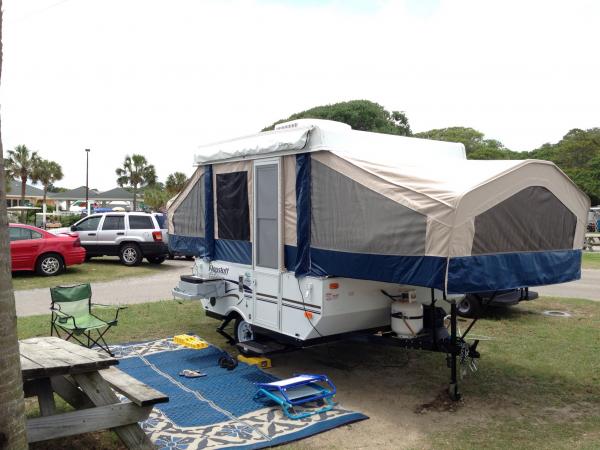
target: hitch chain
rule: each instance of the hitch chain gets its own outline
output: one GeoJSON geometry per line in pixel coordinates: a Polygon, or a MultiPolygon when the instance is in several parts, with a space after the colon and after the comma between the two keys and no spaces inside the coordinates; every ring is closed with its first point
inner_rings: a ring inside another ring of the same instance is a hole
{"type": "Polygon", "coordinates": [[[467,372],[467,368],[471,370],[474,374],[478,369],[476,359],[470,355],[470,348],[469,344],[465,341],[461,341],[459,345],[460,345],[459,357],[459,361],[461,369],[461,378],[466,376],[467,372]]]}

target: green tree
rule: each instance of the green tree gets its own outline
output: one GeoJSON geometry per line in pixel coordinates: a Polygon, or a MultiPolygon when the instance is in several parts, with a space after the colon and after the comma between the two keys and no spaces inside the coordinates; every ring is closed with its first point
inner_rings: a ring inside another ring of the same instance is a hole
{"type": "Polygon", "coordinates": [[[171,197],[168,191],[162,189],[152,188],[147,188],[144,192],[144,204],[154,211],[160,212],[164,212],[166,208],[166,203],[171,197]]]}
{"type": "Polygon", "coordinates": [[[423,132],[415,133],[414,137],[444,141],[462,143],[465,147],[467,158],[472,159],[520,159],[524,156],[521,153],[512,151],[508,149],[499,141],[491,139],[485,139],[485,134],[472,128],[464,127],[448,127],[450,128],[434,129],[423,132]]]}
{"type": "Polygon", "coordinates": [[[63,177],[62,167],[56,162],[39,158],[36,163],[31,177],[33,181],[41,183],[43,187],[43,204],[46,205],[47,192],[54,182],[61,180],[63,177]]]}
{"type": "Polygon", "coordinates": [[[529,158],[549,160],[555,163],[590,197],[593,204],[600,204],[600,128],[592,128],[587,130],[577,129],[572,129],[556,144],[547,143],[527,154],[529,158]]]}
{"type": "Polygon", "coordinates": [[[176,172],[169,175],[168,176],[165,184],[167,192],[171,196],[178,194],[184,187],[187,181],[187,177],[184,173],[180,172],[176,172]]]}
{"type": "Polygon", "coordinates": [[[351,126],[354,130],[369,131],[408,136],[412,135],[408,119],[405,113],[401,111],[388,111],[382,106],[376,103],[366,100],[353,100],[350,101],[315,107],[292,115],[286,119],[279,120],[270,126],[261,131],[265,131],[273,129],[275,125],[280,123],[303,118],[309,118],[333,120],[345,123],[351,126]]]}
{"type": "Polygon", "coordinates": [[[120,187],[129,186],[132,188],[133,196],[133,210],[137,209],[137,190],[146,186],[153,186],[156,182],[156,172],[154,166],[148,163],[144,155],[134,154],[132,156],[126,155],[123,166],[115,170],[117,177],[117,182],[120,187]]]}
{"type": "Polygon", "coordinates": [[[19,145],[13,150],[8,150],[7,167],[12,176],[21,181],[21,204],[24,204],[27,180],[31,178],[35,167],[39,158],[36,151],[31,151],[24,145],[19,145]]]}
{"type": "MultiPolygon", "coordinates": [[[[17,333],[17,325],[15,303],[10,266],[10,254],[7,211],[6,206],[6,190],[0,189],[0,324],[0,377],[0,448],[7,449],[23,450],[28,448],[26,430],[24,398],[17,333]]],[[[0,186],[5,183],[5,175],[2,142],[0,136],[0,186]]],[[[0,0],[0,74],[2,66],[2,0],[0,0]]]]}

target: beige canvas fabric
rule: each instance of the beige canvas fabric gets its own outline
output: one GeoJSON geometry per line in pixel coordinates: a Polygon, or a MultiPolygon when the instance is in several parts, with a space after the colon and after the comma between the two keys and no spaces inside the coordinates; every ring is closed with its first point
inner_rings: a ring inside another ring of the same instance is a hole
{"type": "Polygon", "coordinates": [[[254,223],[253,210],[253,163],[251,160],[226,163],[216,164],[213,165],[213,197],[214,219],[214,234],[216,239],[220,238],[218,232],[217,207],[217,202],[216,175],[224,173],[240,172],[247,171],[248,193],[250,229],[250,241],[252,241],[254,223]]]}
{"type": "Polygon", "coordinates": [[[296,179],[296,159],[295,155],[282,157],[283,165],[283,180],[284,202],[284,245],[295,246],[297,245],[296,223],[297,219],[296,200],[296,191],[295,187],[296,179]]]}
{"type": "Polygon", "coordinates": [[[470,256],[474,230],[474,217],[529,186],[542,186],[552,192],[578,219],[573,247],[581,249],[589,200],[559,168],[550,162],[534,160],[516,161],[480,161],[456,160],[442,164],[431,163],[426,165],[404,165],[399,168],[379,165],[328,152],[317,152],[312,155],[314,159],[347,176],[366,187],[409,208],[427,215],[426,256],[470,256]]]}

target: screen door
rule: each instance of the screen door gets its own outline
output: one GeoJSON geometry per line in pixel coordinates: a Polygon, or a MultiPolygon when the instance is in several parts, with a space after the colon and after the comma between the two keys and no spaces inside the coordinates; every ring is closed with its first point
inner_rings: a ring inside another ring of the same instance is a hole
{"type": "Polygon", "coordinates": [[[281,304],[279,262],[281,228],[279,222],[279,164],[278,160],[255,161],[254,168],[254,245],[254,312],[253,323],[271,330],[279,330],[281,304]]]}
{"type": "Polygon", "coordinates": [[[278,163],[273,164],[256,166],[256,248],[257,252],[256,259],[256,266],[273,269],[278,269],[278,250],[279,246],[278,235],[278,163]]]}

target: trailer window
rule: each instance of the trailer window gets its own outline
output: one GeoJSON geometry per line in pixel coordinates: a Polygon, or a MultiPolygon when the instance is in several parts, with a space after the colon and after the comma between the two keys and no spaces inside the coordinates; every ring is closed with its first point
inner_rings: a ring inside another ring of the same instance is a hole
{"type": "Polygon", "coordinates": [[[576,216],[551,192],[542,186],[534,186],[524,189],[479,215],[475,219],[475,233],[473,243],[472,254],[573,249],[576,224],[576,216]]]}
{"type": "Polygon", "coordinates": [[[172,218],[174,234],[184,236],[203,237],[205,233],[205,218],[204,216],[205,202],[204,174],[201,174],[198,178],[194,185],[189,191],[186,196],[174,212],[172,218]]]}
{"type": "Polygon", "coordinates": [[[219,239],[224,239],[250,241],[249,203],[248,196],[247,171],[237,172],[225,173],[216,175],[217,217],[219,239]]]}

